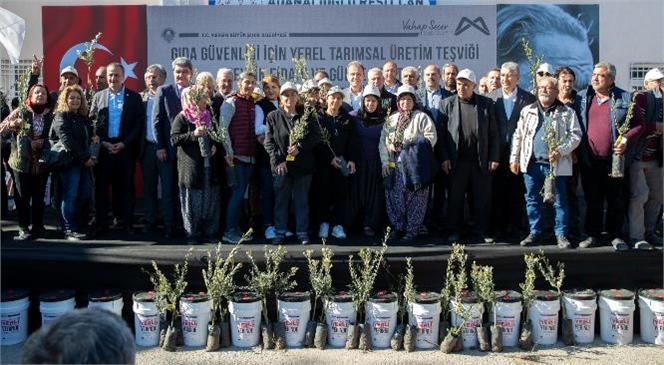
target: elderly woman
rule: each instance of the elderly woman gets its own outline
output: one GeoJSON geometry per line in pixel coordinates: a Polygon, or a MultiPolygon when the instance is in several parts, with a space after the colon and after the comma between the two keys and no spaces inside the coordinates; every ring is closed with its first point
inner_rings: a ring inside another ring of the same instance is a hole
{"type": "Polygon", "coordinates": [[[358,140],[359,151],[356,159],[357,173],[351,177],[351,186],[349,203],[350,207],[350,217],[353,221],[359,211],[362,215],[363,235],[370,237],[374,236],[377,230],[382,230],[385,211],[385,192],[382,184],[381,165],[378,146],[386,117],[386,113],[381,104],[380,91],[376,86],[366,85],[363,91],[363,99],[359,111],[350,113],[355,117],[352,123],[354,132],[358,140]]]}
{"type": "Polygon", "coordinates": [[[394,240],[400,237],[402,242],[410,242],[417,238],[418,231],[425,218],[430,184],[433,178],[433,147],[437,140],[436,129],[432,120],[423,112],[414,109],[416,97],[415,90],[411,85],[403,85],[397,90],[398,108],[398,113],[393,114],[382,130],[379,146],[383,177],[391,181],[386,192],[386,201],[388,217],[393,227],[389,239],[394,240]]]}
{"type": "Polygon", "coordinates": [[[215,162],[215,155],[217,147],[217,142],[212,140],[211,136],[216,135],[211,111],[208,104],[213,94],[214,86],[214,78],[210,72],[202,72],[197,76],[195,85],[183,90],[182,97],[182,110],[174,119],[171,131],[171,142],[177,149],[177,159],[178,181],[180,189],[180,199],[183,222],[188,244],[197,244],[200,238],[203,242],[216,242],[219,228],[220,200],[220,193],[216,168],[219,164],[215,162]],[[198,234],[202,230],[202,237],[198,234]]]}
{"type": "Polygon", "coordinates": [[[36,84],[30,88],[25,103],[25,108],[16,108],[0,125],[0,135],[12,134],[11,143],[11,151],[9,159],[9,165],[14,171],[14,175],[16,190],[15,198],[18,215],[19,231],[14,240],[25,240],[42,236],[44,232],[43,222],[45,189],[48,178],[48,172],[40,168],[38,161],[51,126],[53,115],[49,106],[50,102],[47,88],[41,84],[36,84]],[[18,146],[21,140],[26,140],[26,146],[18,146]],[[32,217],[32,231],[28,230],[32,217]]]}
{"type": "Polygon", "coordinates": [[[72,158],[72,163],[59,173],[62,187],[62,196],[61,211],[66,239],[76,241],[87,237],[78,230],[83,210],[90,199],[92,186],[91,168],[95,163],[89,152],[91,136],[90,124],[88,116],[88,105],[83,91],[78,85],[65,87],[60,94],[55,111],[55,115],[50,135],[50,141],[60,140],[72,158]]]}
{"type": "Polygon", "coordinates": [[[296,222],[296,234],[300,244],[308,244],[309,212],[308,196],[315,164],[314,159],[313,149],[319,139],[318,134],[318,127],[314,119],[315,110],[305,110],[298,105],[299,99],[296,86],[290,81],[280,87],[280,107],[276,110],[269,113],[266,122],[266,135],[264,145],[270,157],[270,161],[274,178],[274,187],[276,196],[274,217],[277,236],[273,241],[274,244],[283,244],[286,235],[290,200],[292,196],[296,222]]]}
{"type": "Polygon", "coordinates": [[[319,126],[321,133],[321,142],[315,147],[316,167],[313,177],[313,206],[316,223],[319,224],[319,238],[327,238],[332,227],[331,235],[338,239],[346,239],[346,233],[344,227],[349,223],[347,215],[347,205],[349,197],[349,176],[355,173],[356,142],[350,116],[341,109],[344,96],[343,91],[337,86],[328,89],[326,100],[326,108],[318,113],[319,126]]]}

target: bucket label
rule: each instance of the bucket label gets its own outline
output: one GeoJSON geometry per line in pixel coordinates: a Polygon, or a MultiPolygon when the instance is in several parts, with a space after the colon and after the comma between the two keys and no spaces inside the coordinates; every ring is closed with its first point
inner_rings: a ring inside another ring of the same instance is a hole
{"type": "Polygon", "coordinates": [[[501,332],[504,334],[509,333],[514,333],[514,332],[516,325],[516,320],[512,317],[503,317],[505,318],[501,318],[497,319],[498,326],[501,328],[501,332]]]}
{"type": "Polygon", "coordinates": [[[15,318],[5,318],[7,317],[11,317],[18,316],[18,314],[14,315],[6,316],[3,315],[1,321],[1,325],[2,329],[3,337],[6,335],[10,336],[13,335],[13,332],[18,332],[19,329],[20,319],[19,317],[15,318]]]}
{"type": "Polygon", "coordinates": [[[290,317],[284,318],[283,323],[285,328],[285,332],[297,333],[299,332],[300,320],[299,316],[292,316],[290,317]]]}
{"type": "Polygon", "coordinates": [[[391,318],[389,317],[376,317],[373,322],[373,330],[375,334],[388,334],[390,333],[391,325],[391,318]]]}
{"type": "Polygon", "coordinates": [[[418,333],[418,334],[429,335],[433,334],[433,317],[423,317],[417,316],[416,318],[417,324],[416,322],[418,333]]]}
{"type": "Polygon", "coordinates": [[[654,328],[655,333],[659,333],[658,337],[664,335],[664,313],[661,313],[653,312],[653,319],[652,323],[654,328]]]}
{"type": "Polygon", "coordinates": [[[188,316],[182,318],[182,331],[185,333],[195,333],[197,332],[198,324],[198,318],[195,316],[188,316]]]}
{"type": "Polygon", "coordinates": [[[330,323],[331,329],[332,327],[332,332],[337,333],[347,333],[347,329],[348,325],[349,322],[348,317],[336,317],[336,319],[332,320],[330,323]]]}
{"type": "Polygon", "coordinates": [[[140,328],[141,332],[150,332],[157,331],[159,326],[159,319],[157,316],[149,317],[143,316],[143,318],[138,317],[138,321],[140,328]]]}
{"type": "Polygon", "coordinates": [[[252,334],[254,333],[255,321],[253,317],[250,317],[250,319],[242,319],[246,317],[240,317],[236,322],[236,329],[238,334],[252,334]]]}
{"type": "Polygon", "coordinates": [[[630,331],[630,314],[615,313],[611,313],[610,321],[611,325],[611,329],[615,331],[630,331]]]}
{"type": "Polygon", "coordinates": [[[557,328],[558,320],[557,316],[545,317],[547,316],[541,315],[540,319],[539,320],[539,327],[541,331],[546,332],[557,332],[557,328]]]}
{"type": "Polygon", "coordinates": [[[156,346],[159,342],[160,319],[158,314],[145,314],[135,313],[135,322],[136,344],[140,346],[156,346]]]}
{"type": "Polygon", "coordinates": [[[576,314],[575,318],[573,320],[573,330],[576,331],[587,331],[594,330],[593,322],[592,319],[591,315],[587,314],[576,314]]]}

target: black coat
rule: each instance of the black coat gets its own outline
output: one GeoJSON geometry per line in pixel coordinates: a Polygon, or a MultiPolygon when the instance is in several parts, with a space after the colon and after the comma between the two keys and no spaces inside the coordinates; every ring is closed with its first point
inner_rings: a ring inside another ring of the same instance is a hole
{"type": "Polygon", "coordinates": [[[73,160],[85,163],[90,157],[89,148],[91,132],[89,118],[78,113],[67,112],[65,113],[56,113],[53,122],[49,139],[53,142],[59,140],[61,141],[72,156],[73,160]]]}
{"type": "Polygon", "coordinates": [[[283,162],[287,162],[288,176],[299,176],[313,173],[315,166],[315,162],[313,150],[320,139],[318,127],[313,115],[308,120],[308,124],[307,133],[304,139],[298,143],[299,147],[299,152],[294,161],[286,161],[287,151],[290,144],[290,132],[296,121],[302,116],[302,112],[299,108],[297,113],[293,118],[289,118],[283,110],[280,108],[269,113],[267,117],[266,129],[265,148],[270,156],[271,167],[274,175],[276,167],[283,162]]]}
{"type": "Polygon", "coordinates": [[[486,96],[494,101],[496,115],[500,136],[502,162],[505,163],[504,159],[509,160],[509,155],[511,151],[511,145],[512,137],[516,129],[518,121],[520,117],[520,112],[524,107],[537,101],[537,99],[534,95],[523,89],[517,87],[515,91],[516,93],[516,102],[513,110],[511,116],[507,119],[503,98],[503,92],[501,88],[495,90],[486,95],[486,96]]]}
{"type": "MultiPolygon", "coordinates": [[[[181,111],[175,118],[171,127],[171,131],[170,140],[173,146],[177,148],[177,160],[178,182],[180,187],[192,189],[203,189],[204,185],[204,159],[201,154],[198,138],[193,135],[194,130],[196,129],[195,125],[189,122],[181,111]]],[[[215,185],[219,183],[220,164],[217,160],[221,150],[221,145],[210,140],[211,146],[215,146],[217,151],[210,159],[210,164],[212,168],[212,178],[211,183],[215,185]]]]}

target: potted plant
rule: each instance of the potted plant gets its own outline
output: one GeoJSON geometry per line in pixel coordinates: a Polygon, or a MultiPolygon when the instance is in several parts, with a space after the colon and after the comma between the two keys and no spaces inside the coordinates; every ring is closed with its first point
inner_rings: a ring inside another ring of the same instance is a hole
{"type": "Polygon", "coordinates": [[[493,311],[494,317],[490,327],[491,331],[491,342],[488,335],[489,326],[480,323],[477,328],[477,334],[480,351],[488,351],[492,349],[497,352],[502,351],[502,333],[497,323],[495,316],[495,300],[493,274],[493,267],[480,265],[474,261],[471,265],[471,280],[473,285],[473,289],[477,297],[484,307],[484,313],[490,313],[493,311]]]}
{"type": "Polygon", "coordinates": [[[274,346],[273,337],[273,332],[268,311],[268,299],[270,295],[275,296],[275,301],[278,293],[284,292],[294,287],[298,282],[293,278],[297,271],[297,267],[292,267],[287,271],[281,271],[280,266],[286,254],[286,249],[280,245],[274,249],[264,248],[264,254],[265,262],[262,270],[255,260],[251,251],[246,251],[246,254],[249,259],[251,264],[249,274],[245,276],[248,289],[258,294],[261,298],[263,323],[261,325],[261,333],[263,341],[263,349],[270,349],[274,346]]]}
{"type": "Polygon", "coordinates": [[[323,307],[323,299],[332,290],[332,277],[331,273],[333,252],[332,249],[325,245],[325,240],[323,240],[323,245],[321,249],[321,256],[320,260],[312,258],[313,250],[308,250],[304,252],[305,257],[307,261],[309,272],[309,278],[310,284],[314,293],[314,300],[311,319],[307,325],[307,333],[305,336],[304,346],[311,346],[312,344],[317,348],[324,349],[327,341],[327,327],[325,321],[326,310],[323,307]],[[316,317],[316,310],[319,302],[321,302],[321,313],[320,317],[316,317]]]}
{"type": "MultiPolygon", "coordinates": [[[[409,303],[413,301],[416,292],[416,288],[414,282],[414,273],[412,264],[412,260],[410,257],[406,257],[406,274],[403,278],[399,292],[403,294],[399,297],[398,308],[398,323],[390,343],[390,347],[394,350],[397,351],[404,347],[405,337],[406,330],[409,334],[409,348],[414,348],[414,333],[411,329],[410,324],[405,324],[404,319],[409,303]]],[[[414,327],[413,330],[417,330],[414,327]]]]}
{"type": "Polygon", "coordinates": [[[348,263],[351,280],[350,286],[352,293],[352,298],[355,309],[357,313],[357,326],[351,322],[348,326],[348,338],[346,344],[346,349],[353,349],[358,347],[364,351],[372,350],[370,328],[365,326],[366,316],[366,305],[372,291],[378,272],[383,260],[383,256],[387,248],[386,242],[387,233],[383,240],[383,246],[381,250],[366,248],[359,251],[358,255],[360,259],[359,261],[353,261],[353,255],[350,255],[348,263]]]}
{"type": "MultiPolygon", "coordinates": [[[[89,42],[84,42],[85,48],[83,51],[77,50],[77,57],[85,63],[87,67],[87,89],[86,93],[89,101],[91,103],[96,93],[95,89],[96,85],[92,81],[92,67],[94,63],[94,54],[96,49],[96,45],[99,43],[102,33],[100,32],[89,42]]],[[[90,116],[93,136],[88,150],[92,159],[96,160],[98,158],[100,150],[100,144],[98,134],[99,127],[103,124],[104,121],[103,116],[100,116],[98,110],[94,110],[90,116]]]]}
{"type": "Polygon", "coordinates": [[[217,247],[213,257],[210,251],[207,252],[208,262],[207,269],[202,269],[202,274],[207,291],[213,302],[212,313],[211,320],[208,327],[208,335],[206,351],[215,351],[220,347],[220,343],[224,347],[230,347],[230,337],[228,319],[228,303],[232,295],[237,288],[234,277],[243,264],[235,262],[235,255],[239,249],[239,244],[244,241],[251,233],[250,229],[224,258],[223,256],[220,242],[217,247]]]}
{"type": "Polygon", "coordinates": [[[440,345],[441,351],[445,353],[461,350],[463,346],[460,336],[463,326],[468,319],[470,319],[471,313],[462,303],[462,296],[467,286],[467,281],[466,264],[468,256],[465,250],[465,246],[460,244],[454,244],[447,263],[446,280],[445,286],[441,295],[441,301],[446,301],[449,309],[454,312],[458,319],[459,319],[455,325],[450,325],[449,330],[440,345]],[[454,305],[450,305],[453,301],[454,305]]]}
{"type": "MultiPolygon", "coordinates": [[[[562,287],[565,276],[565,267],[564,263],[559,261],[557,264],[557,274],[556,271],[542,251],[540,251],[539,259],[537,260],[537,264],[539,271],[545,280],[556,290],[559,298],[562,298],[562,287]]],[[[574,345],[575,343],[572,320],[567,317],[566,309],[564,305],[562,305],[562,337],[563,343],[567,346],[574,345]]]]}
{"type": "MultiPolygon", "coordinates": [[[[553,118],[544,115],[543,120],[544,135],[543,139],[548,149],[550,154],[557,149],[560,144],[560,139],[556,138],[556,133],[553,118]]],[[[551,162],[550,165],[549,171],[545,179],[542,189],[540,193],[543,198],[543,203],[553,203],[555,198],[555,162],[551,162]]]]}
{"type": "Polygon", "coordinates": [[[534,345],[533,341],[532,324],[528,315],[529,309],[535,297],[535,286],[537,263],[537,254],[525,254],[524,257],[526,268],[523,282],[519,284],[521,291],[523,303],[522,320],[521,330],[519,338],[519,347],[525,350],[531,350],[534,345]]]}
{"type": "MultiPolygon", "coordinates": [[[[613,121],[617,130],[618,135],[614,144],[618,145],[622,143],[624,136],[630,129],[631,125],[630,125],[633,115],[633,111],[635,103],[634,99],[636,95],[635,93],[630,102],[621,99],[617,99],[611,94],[611,113],[613,117],[613,121]],[[616,116],[618,108],[624,107],[627,102],[627,113],[623,122],[619,124],[616,116]]],[[[624,178],[625,158],[625,154],[623,153],[619,155],[615,153],[612,156],[612,161],[610,177],[617,178],[624,178]]]]}
{"type": "Polygon", "coordinates": [[[154,297],[154,302],[161,316],[168,324],[164,337],[163,343],[159,343],[165,351],[175,351],[177,346],[177,341],[178,335],[175,327],[176,321],[179,316],[179,301],[185,290],[188,284],[186,278],[188,267],[188,260],[194,250],[190,248],[184,258],[184,263],[175,265],[171,279],[169,279],[163,271],[159,269],[155,261],[151,261],[155,273],[149,274],[150,281],[153,285],[154,297]]]}

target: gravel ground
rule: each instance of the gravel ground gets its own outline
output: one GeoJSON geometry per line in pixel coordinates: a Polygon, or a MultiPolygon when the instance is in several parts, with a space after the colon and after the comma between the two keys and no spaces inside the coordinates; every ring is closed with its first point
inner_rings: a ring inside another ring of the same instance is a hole
{"type": "MultiPolygon", "coordinates": [[[[314,349],[289,349],[277,352],[235,348],[228,350],[208,353],[201,348],[182,347],[176,352],[167,352],[159,348],[138,348],[136,364],[143,365],[172,365],[179,364],[198,365],[206,364],[267,365],[306,364],[310,365],[345,364],[380,365],[404,364],[441,365],[508,365],[577,364],[582,365],[595,364],[618,365],[631,364],[664,365],[664,347],[643,343],[636,336],[634,343],[626,346],[608,345],[597,339],[593,345],[565,347],[560,343],[554,346],[542,347],[528,353],[518,349],[507,349],[502,353],[486,353],[469,349],[457,354],[446,354],[433,350],[421,350],[410,353],[382,349],[367,353],[357,350],[349,350],[334,348],[329,348],[323,351],[314,349]]],[[[14,364],[19,362],[22,344],[0,347],[2,364],[14,364]]]]}

